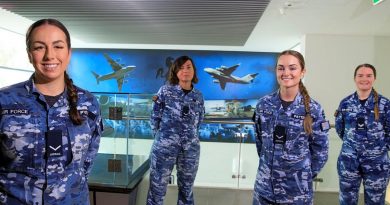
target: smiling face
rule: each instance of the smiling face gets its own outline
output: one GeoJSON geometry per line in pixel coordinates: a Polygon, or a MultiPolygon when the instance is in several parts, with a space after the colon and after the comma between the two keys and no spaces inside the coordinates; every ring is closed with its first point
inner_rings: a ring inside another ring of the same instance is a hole
{"type": "Polygon", "coordinates": [[[358,68],[355,75],[354,79],[356,86],[358,90],[364,92],[371,91],[373,84],[375,80],[375,75],[373,69],[372,69],[369,67],[361,66],[363,67],[358,68]]]}
{"type": "Polygon", "coordinates": [[[295,56],[286,54],[288,55],[283,55],[279,57],[277,64],[276,71],[276,75],[279,86],[283,89],[292,88],[299,88],[299,83],[301,79],[304,76],[305,70],[301,65],[299,61],[295,56]]]}
{"type": "Polygon", "coordinates": [[[48,24],[44,24],[37,27],[31,32],[30,39],[28,47],[28,54],[30,63],[34,66],[35,70],[34,80],[38,83],[59,82],[64,83],[64,73],[68,65],[70,60],[71,52],[68,46],[67,42],[67,38],[64,32],[59,28],[53,25],[48,24]]]}
{"type": "Polygon", "coordinates": [[[194,76],[194,68],[191,61],[189,60],[187,60],[180,68],[176,74],[178,79],[179,79],[179,83],[191,83],[192,80],[194,76]]]}

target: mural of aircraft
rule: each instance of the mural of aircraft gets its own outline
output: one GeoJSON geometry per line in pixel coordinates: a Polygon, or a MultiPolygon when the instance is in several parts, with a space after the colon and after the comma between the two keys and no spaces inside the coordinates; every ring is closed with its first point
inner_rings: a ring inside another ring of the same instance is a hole
{"type": "Polygon", "coordinates": [[[223,111],[227,108],[221,106],[218,106],[214,107],[210,107],[210,109],[212,109],[216,111],[223,111]]]}
{"type": "Polygon", "coordinates": [[[104,56],[109,63],[111,67],[113,70],[113,72],[104,75],[100,75],[96,73],[93,71],[91,71],[95,77],[97,81],[97,83],[98,85],[100,81],[110,80],[111,79],[116,79],[117,81],[118,89],[119,93],[121,91],[124,79],[128,73],[134,69],[135,69],[136,66],[132,65],[128,66],[126,66],[123,64],[119,64],[118,62],[119,60],[114,61],[108,54],[104,53],[104,56]]]}
{"type": "Polygon", "coordinates": [[[241,78],[236,76],[231,75],[237,68],[240,64],[236,64],[236,65],[230,67],[222,66],[220,67],[215,69],[211,68],[205,68],[204,71],[212,76],[215,80],[212,81],[215,83],[219,83],[222,90],[224,90],[226,85],[226,83],[231,82],[229,83],[247,84],[252,83],[255,78],[258,74],[259,73],[249,74],[241,78]]]}

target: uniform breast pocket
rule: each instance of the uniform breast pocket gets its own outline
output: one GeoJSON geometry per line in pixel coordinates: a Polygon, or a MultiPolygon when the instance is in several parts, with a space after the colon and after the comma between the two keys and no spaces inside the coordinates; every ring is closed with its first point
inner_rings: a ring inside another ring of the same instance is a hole
{"type": "Polygon", "coordinates": [[[85,157],[89,147],[91,139],[91,129],[87,120],[84,120],[82,124],[77,126],[70,123],[67,128],[70,141],[73,158],[73,161],[78,161],[82,164],[85,157]]]}
{"type": "Polygon", "coordinates": [[[350,112],[343,112],[344,120],[346,125],[349,125],[353,127],[356,125],[357,115],[356,113],[350,112]]]}
{"type": "Polygon", "coordinates": [[[202,106],[200,102],[196,101],[194,102],[189,103],[191,114],[198,116],[200,115],[203,109],[202,110],[202,106]]]}
{"type": "Polygon", "coordinates": [[[304,120],[305,116],[304,115],[292,114],[291,119],[289,121],[289,126],[290,130],[293,134],[294,135],[298,135],[304,132],[304,120]]]}
{"type": "Polygon", "coordinates": [[[175,101],[174,99],[167,98],[165,101],[163,112],[163,117],[168,118],[172,116],[173,115],[180,116],[181,114],[182,107],[179,100],[175,101]]]}
{"type": "Polygon", "coordinates": [[[374,111],[371,111],[371,114],[368,119],[369,123],[367,123],[368,129],[374,131],[372,132],[380,133],[378,132],[383,132],[389,129],[387,126],[390,126],[386,124],[386,117],[387,117],[384,111],[379,111],[379,118],[378,122],[375,118],[375,116],[374,111]],[[370,123],[371,122],[373,123],[370,123]]]}
{"type": "Polygon", "coordinates": [[[306,134],[292,135],[291,136],[290,132],[286,143],[284,152],[285,156],[287,159],[296,160],[302,160],[309,152],[309,147],[308,136],[304,135],[306,134]]]}
{"type": "Polygon", "coordinates": [[[269,114],[263,114],[265,113],[261,114],[260,113],[259,120],[262,132],[263,131],[269,131],[273,130],[274,124],[275,124],[275,120],[274,116],[269,114]]]}
{"type": "Polygon", "coordinates": [[[288,131],[286,143],[285,148],[285,153],[287,157],[287,158],[291,158],[293,160],[302,160],[303,156],[308,152],[308,137],[305,133],[303,124],[304,118],[304,116],[295,116],[290,120],[289,125],[289,131],[288,131]]]}
{"type": "Polygon", "coordinates": [[[34,167],[34,159],[33,157],[36,153],[36,142],[41,135],[41,131],[37,122],[37,118],[31,115],[20,115],[16,116],[12,115],[3,115],[1,123],[0,144],[1,160],[0,164],[7,167],[11,169],[15,168],[23,170],[27,168],[34,167]]]}

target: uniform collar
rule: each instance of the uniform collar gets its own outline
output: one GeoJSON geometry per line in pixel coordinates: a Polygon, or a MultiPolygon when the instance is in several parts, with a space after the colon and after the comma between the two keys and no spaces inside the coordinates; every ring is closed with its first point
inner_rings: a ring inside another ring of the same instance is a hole
{"type": "MultiPolygon", "coordinates": [[[[370,95],[368,97],[366,103],[365,101],[365,105],[366,107],[372,105],[370,104],[374,104],[374,94],[373,89],[370,93],[370,95]]],[[[358,96],[357,91],[355,91],[352,97],[356,104],[357,103],[358,105],[362,105],[360,103],[360,100],[358,96]]]]}
{"type": "Polygon", "coordinates": [[[31,94],[35,93],[39,94],[39,91],[37,90],[35,85],[34,82],[33,77],[34,79],[34,72],[27,81],[26,80],[25,87],[26,89],[29,94],[31,94]]]}
{"type": "MultiPolygon", "coordinates": [[[[40,93],[37,89],[34,83],[34,74],[31,75],[33,76],[30,76],[29,80],[26,81],[25,86],[25,87],[27,91],[30,95],[34,94],[40,98],[42,101],[44,98],[43,94],[40,93]]],[[[64,93],[63,91],[62,95],[65,99],[67,95],[67,86],[65,86],[64,93]]]]}
{"type": "MultiPolygon", "coordinates": [[[[282,105],[282,101],[280,97],[280,89],[278,89],[278,91],[274,93],[274,95],[271,100],[276,106],[281,107],[282,105]]],[[[294,106],[294,107],[302,103],[303,99],[303,98],[302,94],[298,91],[298,93],[293,102],[290,106],[294,106]]]]}
{"type": "MultiPolygon", "coordinates": [[[[183,88],[178,84],[174,85],[173,85],[175,89],[179,91],[179,90],[183,92],[183,88]]],[[[192,85],[191,84],[192,88],[192,89],[189,93],[193,92],[194,90],[194,86],[192,85]]]]}

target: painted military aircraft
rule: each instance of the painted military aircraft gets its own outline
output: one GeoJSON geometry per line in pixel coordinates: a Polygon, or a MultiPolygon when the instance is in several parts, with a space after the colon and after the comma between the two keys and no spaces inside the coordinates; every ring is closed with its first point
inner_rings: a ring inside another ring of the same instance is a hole
{"type": "Polygon", "coordinates": [[[231,82],[229,83],[247,84],[252,83],[255,78],[258,74],[259,73],[249,74],[241,78],[236,76],[231,75],[237,68],[240,64],[236,64],[236,65],[230,67],[222,66],[220,67],[215,69],[211,68],[205,68],[204,71],[212,76],[215,80],[212,81],[215,83],[219,83],[222,90],[224,90],[226,85],[226,83],[231,82]]]}
{"type": "Polygon", "coordinates": [[[216,106],[214,107],[210,107],[210,109],[212,109],[216,111],[222,111],[226,110],[226,108],[222,106],[216,106]]]}
{"type": "Polygon", "coordinates": [[[130,71],[131,71],[137,67],[133,65],[127,66],[126,66],[123,64],[119,64],[118,62],[119,60],[114,61],[108,54],[104,53],[104,56],[109,63],[111,67],[113,70],[113,72],[104,75],[100,75],[96,73],[93,71],[91,71],[95,77],[97,81],[97,83],[98,85],[100,81],[110,80],[111,79],[116,79],[117,81],[118,89],[119,93],[121,91],[124,79],[130,71]]]}

